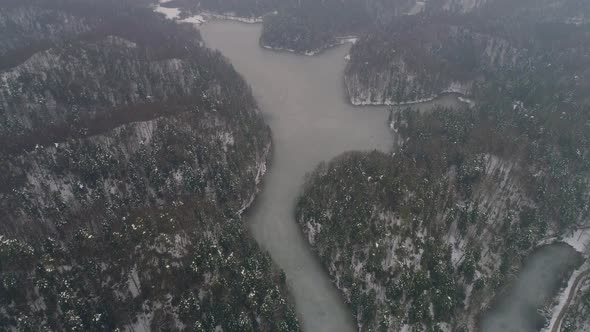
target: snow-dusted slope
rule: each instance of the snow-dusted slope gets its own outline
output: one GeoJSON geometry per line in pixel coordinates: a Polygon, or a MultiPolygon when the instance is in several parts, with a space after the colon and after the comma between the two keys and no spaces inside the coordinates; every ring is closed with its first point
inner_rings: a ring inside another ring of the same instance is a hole
{"type": "MultiPolygon", "coordinates": [[[[345,74],[345,82],[350,100],[354,105],[371,104],[401,104],[434,99],[438,95],[451,92],[469,96],[474,84],[487,78],[496,71],[509,69],[518,65],[526,51],[517,48],[505,39],[477,32],[472,29],[442,22],[438,23],[433,21],[425,24],[418,24],[409,29],[403,29],[394,24],[383,32],[361,40],[351,49],[351,59],[345,74]]],[[[415,20],[413,17],[406,20],[415,20]]]]}
{"type": "Polygon", "coordinates": [[[7,11],[28,13],[21,19],[6,17],[6,11],[0,9],[0,23],[9,21],[10,30],[0,30],[0,43],[9,31],[25,38],[12,46],[22,49],[17,60],[0,69],[0,277],[0,330],[15,331],[60,330],[83,331],[220,330],[299,331],[298,321],[289,304],[284,277],[245,230],[241,215],[251,204],[264,174],[271,146],[270,134],[247,84],[221,55],[203,47],[197,31],[190,25],[178,25],[135,3],[126,8],[125,1],[105,2],[66,0],[59,2],[55,33],[39,32],[29,26],[37,18],[44,17],[45,10],[16,3],[10,5],[26,9],[7,11]],[[99,26],[83,25],[91,31],[71,27],[92,17],[99,26]],[[35,40],[49,41],[40,50],[21,45],[37,45],[35,40]],[[37,38],[27,39],[26,29],[37,38]]]}

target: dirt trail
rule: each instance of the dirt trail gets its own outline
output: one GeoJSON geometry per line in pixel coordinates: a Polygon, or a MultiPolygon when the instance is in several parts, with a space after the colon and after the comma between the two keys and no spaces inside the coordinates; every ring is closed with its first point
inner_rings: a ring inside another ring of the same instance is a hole
{"type": "Polygon", "coordinates": [[[579,285],[583,281],[590,275],[590,271],[584,271],[576,278],[572,287],[568,295],[566,302],[559,313],[551,331],[552,332],[558,332],[560,329],[562,321],[565,316],[570,305],[577,292],[579,285]]]}

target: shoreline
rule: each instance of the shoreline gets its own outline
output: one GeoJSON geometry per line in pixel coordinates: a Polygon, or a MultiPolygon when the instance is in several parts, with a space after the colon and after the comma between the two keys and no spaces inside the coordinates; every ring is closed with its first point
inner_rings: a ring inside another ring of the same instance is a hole
{"type": "MultiPolygon", "coordinates": [[[[574,270],[568,280],[567,286],[558,292],[553,299],[558,301],[551,309],[549,324],[540,331],[543,332],[555,332],[559,331],[564,318],[565,318],[572,301],[577,296],[580,286],[590,275],[590,266],[586,263],[581,265],[578,269],[574,270]]],[[[563,243],[570,246],[584,257],[588,258],[590,254],[590,228],[579,228],[572,231],[571,235],[563,238],[553,237],[540,242],[538,246],[545,245],[549,245],[559,243],[563,243]]]]}

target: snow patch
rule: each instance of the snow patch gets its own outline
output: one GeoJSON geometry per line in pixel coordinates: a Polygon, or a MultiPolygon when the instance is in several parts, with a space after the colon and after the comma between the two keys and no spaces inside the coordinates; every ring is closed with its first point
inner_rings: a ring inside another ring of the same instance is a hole
{"type": "Polygon", "coordinates": [[[458,100],[466,104],[471,108],[475,106],[475,101],[471,100],[473,99],[466,98],[462,96],[460,96],[459,95],[458,100]]]}
{"type": "Polygon", "coordinates": [[[328,49],[341,45],[349,43],[355,44],[358,40],[358,37],[352,36],[344,36],[342,37],[336,37],[336,42],[329,44],[327,44],[319,48],[312,50],[308,50],[301,53],[293,49],[281,47],[267,45],[263,44],[262,47],[269,50],[286,52],[305,55],[308,56],[314,56],[319,54],[328,49]]]}
{"type": "Polygon", "coordinates": [[[255,192],[245,201],[240,209],[237,213],[238,216],[241,216],[245,210],[249,208],[253,203],[256,196],[259,191],[259,185],[261,181],[267,170],[267,159],[270,153],[271,143],[269,143],[266,147],[262,155],[257,162],[257,173],[255,178],[256,188],[255,192]]]}
{"type": "Polygon", "coordinates": [[[155,12],[163,14],[166,18],[172,20],[176,20],[179,16],[181,11],[177,8],[173,8],[163,7],[159,5],[154,8],[155,12]]]}
{"type": "Polygon", "coordinates": [[[200,14],[204,17],[207,17],[213,19],[227,20],[236,21],[244,23],[254,24],[263,22],[263,17],[244,17],[236,16],[235,13],[229,13],[219,14],[208,12],[203,12],[200,14]]]}
{"type": "Polygon", "coordinates": [[[219,134],[219,138],[221,142],[222,148],[225,151],[223,152],[228,152],[229,147],[234,145],[235,141],[234,142],[234,138],[231,132],[224,132],[219,134]]]}
{"type": "MultiPolygon", "coordinates": [[[[154,7],[154,11],[165,15],[167,19],[173,20],[177,20],[183,23],[189,23],[199,25],[206,23],[208,21],[216,19],[219,20],[229,20],[252,24],[257,23],[263,23],[263,17],[243,17],[235,15],[235,13],[229,13],[219,14],[211,12],[205,11],[195,15],[179,20],[179,17],[182,11],[178,8],[170,8],[159,5],[154,7]]],[[[160,1],[160,4],[165,3],[172,0],[166,0],[164,1],[160,1]]]]}
{"type": "Polygon", "coordinates": [[[207,20],[204,16],[200,15],[196,15],[184,19],[179,22],[188,23],[190,23],[198,26],[199,25],[200,25],[207,22],[207,20]]]}
{"type": "Polygon", "coordinates": [[[416,1],[415,5],[414,6],[407,14],[408,15],[415,15],[420,13],[424,11],[426,4],[424,1],[416,1]]]}
{"type": "Polygon", "coordinates": [[[116,36],[110,35],[106,37],[106,41],[112,44],[117,45],[124,46],[128,48],[137,48],[137,44],[136,43],[123,38],[116,36]]]}
{"type": "Polygon", "coordinates": [[[372,101],[355,97],[350,98],[352,105],[357,106],[400,106],[416,104],[434,101],[438,96],[434,96],[432,97],[418,99],[410,101],[396,102],[388,98],[383,101],[372,101]]]}
{"type": "Polygon", "coordinates": [[[581,228],[574,231],[569,235],[564,238],[560,241],[566,243],[571,246],[577,251],[587,256],[590,252],[590,226],[587,228],[581,228]]]}
{"type": "Polygon", "coordinates": [[[471,89],[471,84],[467,83],[464,83],[456,81],[455,82],[451,82],[451,83],[447,89],[443,90],[443,93],[457,93],[463,95],[468,95],[471,89]]]}
{"type": "Polygon", "coordinates": [[[156,302],[152,308],[144,302],[142,305],[143,313],[142,313],[135,317],[134,322],[131,324],[124,326],[123,331],[126,332],[147,332],[151,331],[151,324],[153,317],[153,308],[157,308],[162,307],[160,303],[156,302]]]}
{"type": "Polygon", "coordinates": [[[138,274],[137,269],[138,268],[134,267],[133,268],[129,274],[128,281],[128,286],[133,298],[136,298],[140,293],[140,282],[138,274]]]}

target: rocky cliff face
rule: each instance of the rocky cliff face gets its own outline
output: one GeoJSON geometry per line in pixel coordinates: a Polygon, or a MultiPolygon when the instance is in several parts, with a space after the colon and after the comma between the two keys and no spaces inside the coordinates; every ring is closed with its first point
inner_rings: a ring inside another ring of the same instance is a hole
{"type": "Polygon", "coordinates": [[[9,28],[0,32],[0,42],[16,49],[21,56],[0,72],[0,136],[2,140],[0,168],[0,329],[16,331],[51,330],[115,330],[140,331],[157,330],[298,331],[298,322],[288,303],[284,275],[273,266],[268,255],[260,250],[244,229],[241,214],[251,204],[270,152],[270,133],[245,82],[219,54],[202,47],[198,31],[167,21],[148,10],[125,2],[99,4],[65,0],[52,3],[12,4],[0,17],[9,28]],[[32,22],[46,15],[56,19],[48,33],[32,22]],[[46,45],[31,54],[27,45],[46,45]]]}

